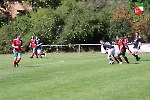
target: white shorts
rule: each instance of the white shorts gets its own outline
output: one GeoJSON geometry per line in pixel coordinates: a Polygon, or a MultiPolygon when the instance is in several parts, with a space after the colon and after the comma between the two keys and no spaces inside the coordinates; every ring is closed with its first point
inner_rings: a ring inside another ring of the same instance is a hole
{"type": "Polygon", "coordinates": [[[133,52],[138,52],[139,50],[137,48],[133,48],[133,52]]]}
{"type": "Polygon", "coordinates": [[[38,49],[37,52],[37,54],[41,54],[42,50],[40,49],[38,49]]]}
{"type": "Polygon", "coordinates": [[[112,48],[107,50],[108,54],[108,59],[111,55],[115,55],[115,48],[112,48]]]}

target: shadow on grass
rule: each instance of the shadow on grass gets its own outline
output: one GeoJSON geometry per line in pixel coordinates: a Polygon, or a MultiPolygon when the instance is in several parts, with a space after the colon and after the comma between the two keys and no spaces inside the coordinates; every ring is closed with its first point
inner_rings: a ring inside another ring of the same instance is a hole
{"type": "Polygon", "coordinates": [[[138,62],[131,62],[133,63],[129,63],[129,65],[132,64],[141,64],[138,62]]]}
{"type": "MultiPolygon", "coordinates": [[[[131,63],[130,61],[129,65],[132,64],[141,64],[138,62],[133,62],[131,63]]],[[[116,64],[121,65],[127,64],[128,63],[124,63],[120,64],[116,63],[116,64]]],[[[112,65],[114,64],[109,64],[112,65]]]]}
{"type": "Polygon", "coordinates": [[[142,61],[150,61],[150,60],[139,60],[142,61]]]}
{"type": "Polygon", "coordinates": [[[133,62],[129,64],[140,64],[140,62],[145,62],[150,61],[150,60],[143,60],[145,59],[138,61],[134,63],[133,62]]]}
{"type": "Polygon", "coordinates": [[[24,67],[39,67],[39,65],[27,65],[25,66],[21,66],[24,67]]]}

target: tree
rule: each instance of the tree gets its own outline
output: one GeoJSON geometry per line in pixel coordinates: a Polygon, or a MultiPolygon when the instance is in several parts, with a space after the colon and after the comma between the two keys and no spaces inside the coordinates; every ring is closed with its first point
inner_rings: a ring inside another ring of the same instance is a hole
{"type": "Polygon", "coordinates": [[[122,19],[118,19],[117,21],[112,21],[110,24],[110,26],[108,30],[109,30],[109,38],[113,39],[114,41],[115,39],[114,40],[115,37],[117,35],[121,35],[119,36],[124,37],[126,35],[130,36],[130,33],[132,29],[132,27],[129,21],[130,20],[128,20],[124,18],[120,18],[122,19]]]}
{"type": "Polygon", "coordinates": [[[2,27],[5,23],[5,18],[1,13],[0,15],[0,27],[2,27]]]}
{"type": "Polygon", "coordinates": [[[54,9],[55,9],[60,5],[62,0],[25,0],[30,3],[34,9],[41,8],[45,8],[50,7],[54,9]]]}

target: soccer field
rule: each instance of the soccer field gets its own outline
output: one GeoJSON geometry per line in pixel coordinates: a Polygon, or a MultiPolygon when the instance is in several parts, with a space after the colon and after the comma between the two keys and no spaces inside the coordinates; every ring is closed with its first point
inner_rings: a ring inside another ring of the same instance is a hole
{"type": "Polygon", "coordinates": [[[137,63],[135,60],[135,58],[128,54],[127,55],[131,64],[122,63],[124,64],[118,64],[108,65],[107,54],[102,54],[98,52],[87,52],[83,53],[65,53],[53,54],[55,53],[48,54],[42,58],[36,58],[30,59],[30,54],[23,54],[22,59],[20,63],[18,68],[13,68],[13,55],[7,54],[9,55],[0,55],[0,100],[150,100],[150,53],[140,53],[141,60],[137,63]]]}

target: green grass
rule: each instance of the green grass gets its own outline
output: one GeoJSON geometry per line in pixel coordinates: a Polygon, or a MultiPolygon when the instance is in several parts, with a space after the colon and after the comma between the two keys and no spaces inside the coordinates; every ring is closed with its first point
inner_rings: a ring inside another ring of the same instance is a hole
{"type": "Polygon", "coordinates": [[[89,52],[87,53],[70,53],[48,54],[43,59],[37,58],[30,59],[30,54],[23,54],[22,59],[18,68],[12,68],[13,55],[0,55],[0,100],[150,100],[150,53],[140,53],[141,60],[136,64],[135,58],[128,54],[127,55],[131,64],[124,63],[120,65],[118,64],[108,65],[107,55],[96,52],[89,52]]]}

